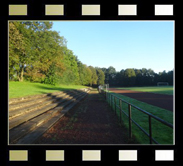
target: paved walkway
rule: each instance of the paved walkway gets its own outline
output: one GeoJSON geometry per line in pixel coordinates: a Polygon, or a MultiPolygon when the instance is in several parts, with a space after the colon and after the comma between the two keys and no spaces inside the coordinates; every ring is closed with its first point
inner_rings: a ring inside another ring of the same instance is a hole
{"type": "Polygon", "coordinates": [[[84,101],[80,102],[79,106],[78,106],[70,111],[58,122],[43,135],[36,143],[43,144],[128,144],[128,132],[120,125],[116,115],[114,113],[109,106],[102,95],[98,93],[97,89],[93,89],[84,101]]]}

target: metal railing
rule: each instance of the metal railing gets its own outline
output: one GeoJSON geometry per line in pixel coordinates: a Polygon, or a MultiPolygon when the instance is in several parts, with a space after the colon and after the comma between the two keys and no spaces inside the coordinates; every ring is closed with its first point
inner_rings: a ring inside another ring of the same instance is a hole
{"type": "Polygon", "coordinates": [[[132,136],[132,122],[142,131],[149,137],[149,141],[151,145],[154,141],[154,143],[159,144],[152,136],[152,118],[171,128],[173,129],[173,125],[150,113],[130,103],[118,97],[113,94],[107,92],[103,90],[102,93],[105,95],[106,99],[109,103],[112,108],[114,103],[114,107],[115,115],[117,112],[117,107],[120,111],[119,110],[120,114],[119,116],[120,120],[120,124],[121,122],[122,111],[128,118],[129,124],[129,137],[131,140],[132,136]],[[135,121],[132,118],[131,107],[132,107],[145,114],[148,115],[149,131],[148,133],[144,128],[143,128],[135,121]],[[128,114],[124,111],[122,109],[122,102],[128,104],[128,114]],[[119,101],[119,105],[117,105],[117,98],[119,101]]]}

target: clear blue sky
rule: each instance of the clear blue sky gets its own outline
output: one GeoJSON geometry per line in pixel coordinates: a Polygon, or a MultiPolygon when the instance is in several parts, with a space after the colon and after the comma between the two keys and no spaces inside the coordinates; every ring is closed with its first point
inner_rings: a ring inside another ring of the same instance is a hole
{"type": "Polygon", "coordinates": [[[118,72],[122,69],[133,68],[139,69],[143,68],[152,69],[157,73],[164,70],[169,71],[174,69],[174,21],[53,21],[53,27],[52,29],[60,32],[59,34],[68,40],[67,45],[68,49],[72,50],[81,62],[87,65],[91,65],[95,67],[106,67],[113,66],[118,72]]]}

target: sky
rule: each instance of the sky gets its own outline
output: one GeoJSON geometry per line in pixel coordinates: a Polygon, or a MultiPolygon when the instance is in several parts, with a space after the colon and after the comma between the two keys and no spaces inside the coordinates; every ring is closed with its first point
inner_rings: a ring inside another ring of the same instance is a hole
{"type": "Polygon", "coordinates": [[[123,69],[132,68],[140,69],[145,68],[155,70],[153,71],[157,73],[161,72],[165,70],[167,72],[174,69],[174,21],[53,21],[53,25],[52,30],[56,30],[62,36],[67,40],[67,48],[73,51],[80,61],[88,66],[99,67],[103,67],[107,68],[112,65],[118,72],[123,69]]]}

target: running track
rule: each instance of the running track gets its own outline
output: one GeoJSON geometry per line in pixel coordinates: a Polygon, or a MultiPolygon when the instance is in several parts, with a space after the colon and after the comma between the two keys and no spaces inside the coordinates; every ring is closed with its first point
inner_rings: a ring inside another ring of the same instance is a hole
{"type": "Polygon", "coordinates": [[[133,98],[140,101],[156,106],[173,112],[173,95],[158,94],[146,92],[137,91],[127,90],[112,88],[109,89],[109,90],[116,93],[124,95],[128,97],[133,98]]]}

